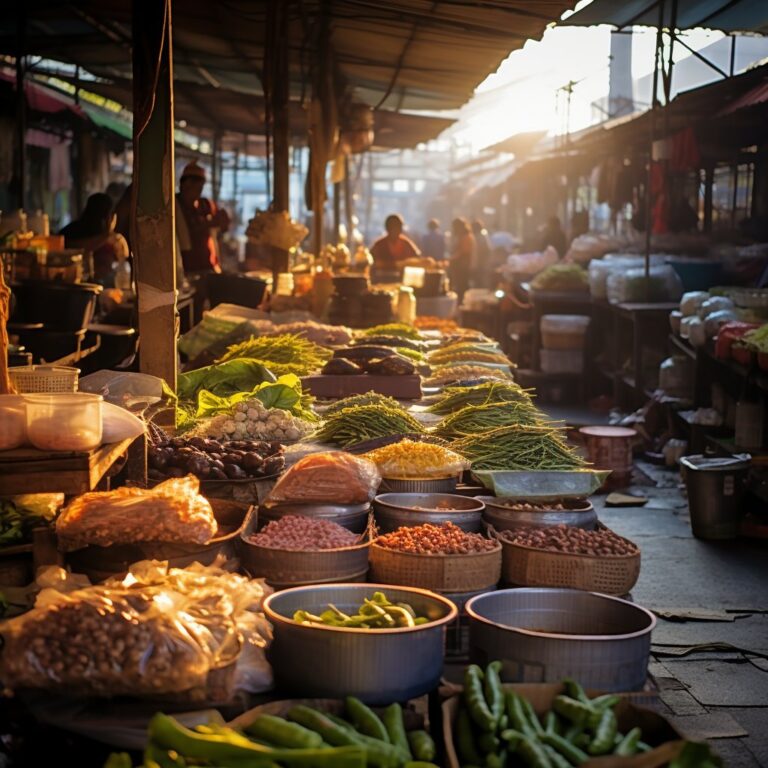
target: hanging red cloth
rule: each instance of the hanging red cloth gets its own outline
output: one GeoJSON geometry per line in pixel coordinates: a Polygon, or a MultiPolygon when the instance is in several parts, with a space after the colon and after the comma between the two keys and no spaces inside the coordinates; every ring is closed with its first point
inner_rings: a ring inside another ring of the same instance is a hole
{"type": "Polygon", "coordinates": [[[698,170],[701,166],[701,154],[699,149],[698,140],[692,127],[688,127],[673,135],[671,139],[672,143],[669,164],[670,170],[674,172],[684,172],[692,170],[698,170]]]}

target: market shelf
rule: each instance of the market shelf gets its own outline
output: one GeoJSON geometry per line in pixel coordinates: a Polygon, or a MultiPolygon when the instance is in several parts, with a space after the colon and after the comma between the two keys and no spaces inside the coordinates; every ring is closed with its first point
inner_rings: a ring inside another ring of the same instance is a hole
{"type": "Polygon", "coordinates": [[[29,493],[63,493],[69,497],[94,490],[112,467],[127,451],[134,439],[129,439],[117,443],[107,444],[88,452],[59,451],[55,452],[24,448],[0,452],[0,496],[29,493]]]}
{"type": "Polygon", "coordinates": [[[676,335],[671,333],[669,337],[671,344],[678,350],[693,360],[696,360],[697,353],[695,349],[686,341],[676,335]]]}

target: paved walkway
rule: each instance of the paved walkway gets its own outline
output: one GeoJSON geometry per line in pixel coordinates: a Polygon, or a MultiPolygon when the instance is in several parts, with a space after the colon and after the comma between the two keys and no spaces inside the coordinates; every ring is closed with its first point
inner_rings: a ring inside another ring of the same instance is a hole
{"type": "Polygon", "coordinates": [[[729,768],[749,768],[768,765],[768,659],[749,653],[768,655],[768,542],[751,541],[705,542],[691,537],[686,498],[678,486],[679,474],[643,464],[642,469],[658,485],[634,487],[630,492],[649,497],[647,506],[632,508],[604,508],[604,495],[594,498],[601,521],[619,533],[635,541],[642,549],[641,577],[631,595],[634,601],[659,614],[659,623],[653,634],[652,661],[649,670],[658,687],[667,714],[684,734],[692,738],[709,738],[729,768]]]}

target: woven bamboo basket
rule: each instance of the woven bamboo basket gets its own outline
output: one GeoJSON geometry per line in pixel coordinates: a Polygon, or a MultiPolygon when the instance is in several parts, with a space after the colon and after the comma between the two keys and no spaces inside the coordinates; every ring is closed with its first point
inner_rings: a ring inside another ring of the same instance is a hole
{"type": "Polygon", "coordinates": [[[548,587],[571,588],[619,596],[628,594],[639,578],[641,559],[639,548],[635,554],[624,556],[601,555],[597,556],[554,552],[537,549],[508,542],[501,539],[503,552],[502,581],[510,585],[532,587],[548,587]]]}
{"type": "Polygon", "coordinates": [[[369,555],[372,581],[378,583],[417,587],[434,591],[458,593],[480,591],[496,585],[500,579],[502,564],[502,546],[488,552],[454,555],[426,555],[401,552],[383,547],[373,542],[370,548],[369,555]]]}

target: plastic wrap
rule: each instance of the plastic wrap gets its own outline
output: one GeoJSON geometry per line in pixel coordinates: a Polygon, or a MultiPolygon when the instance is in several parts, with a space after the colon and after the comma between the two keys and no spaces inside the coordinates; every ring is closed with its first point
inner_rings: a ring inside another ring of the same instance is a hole
{"type": "Polygon", "coordinates": [[[682,294],[682,282],[673,268],[667,265],[651,266],[648,278],[644,268],[637,268],[620,271],[611,272],[607,280],[607,296],[610,303],[668,301],[678,301],[682,294]]]}
{"type": "Polygon", "coordinates": [[[706,298],[699,306],[698,315],[703,319],[715,312],[727,310],[735,311],[735,305],[732,299],[724,296],[715,296],[706,298]]]}
{"type": "Polygon", "coordinates": [[[358,504],[368,502],[373,499],[381,481],[381,475],[375,463],[367,459],[354,456],[345,452],[333,451],[313,454],[300,459],[278,480],[269,497],[269,501],[286,501],[306,503],[323,502],[333,502],[339,504],[358,504]]]}
{"type": "Polygon", "coordinates": [[[706,300],[710,298],[710,294],[705,291],[690,291],[683,294],[680,303],[680,311],[684,317],[692,316],[698,314],[700,307],[706,300]]]}
{"type": "Polygon", "coordinates": [[[705,330],[707,338],[712,338],[716,336],[723,325],[738,320],[738,314],[732,309],[722,309],[709,313],[704,320],[705,330]]]}
{"type": "Polygon", "coordinates": [[[205,544],[217,533],[217,525],[211,505],[199,492],[199,480],[191,474],[184,478],[174,478],[163,482],[151,489],[122,487],[114,491],[88,493],[76,498],[62,513],[55,524],[61,550],[69,551],[91,545],[105,546],[143,541],[205,544]]]}
{"type": "Polygon", "coordinates": [[[32,611],[8,621],[3,628],[5,644],[0,661],[0,680],[10,688],[42,689],[71,695],[140,696],[195,692],[198,698],[204,698],[214,672],[234,668],[244,645],[261,649],[260,663],[266,686],[272,681],[262,653],[270,631],[260,611],[265,592],[264,583],[226,572],[216,565],[205,567],[195,564],[186,569],[169,569],[166,562],[146,561],[134,565],[125,579],[111,579],[98,586],[80,586],[67,590],[68,576],[45,573],[42,580],[59,588],[43,588],[32,611]]]}
{"type": "Polygon", "coordinates": [[[126,409],[105,401],[102,405],[102,443],[108,444],[138,437],[147,430],[144,422],[126,409]]]}

